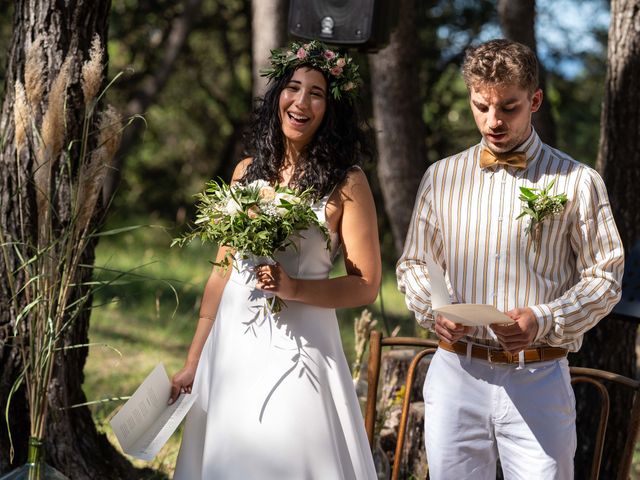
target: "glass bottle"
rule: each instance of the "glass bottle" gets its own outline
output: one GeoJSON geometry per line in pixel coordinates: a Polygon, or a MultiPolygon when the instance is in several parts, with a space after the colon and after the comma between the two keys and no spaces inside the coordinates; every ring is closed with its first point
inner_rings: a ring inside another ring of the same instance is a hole
{"type": "Polygon", "coordinates": [[[0,480],[70,480],[66,476],[44,462],[44,443],[42,439],[30,437],[28,445],[27,463],[0,478],[0,480]]]}

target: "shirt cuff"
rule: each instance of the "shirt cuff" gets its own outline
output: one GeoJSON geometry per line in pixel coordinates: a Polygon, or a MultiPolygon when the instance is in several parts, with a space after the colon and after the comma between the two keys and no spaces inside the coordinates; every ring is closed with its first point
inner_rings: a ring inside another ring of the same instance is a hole
{"type": "Polygon", "coordinates": [[[418,324],[423,327],[430,330],[435,331],[435,318],[433,314],[431,308],[427,313],[414,312],[415,318],[418,324]]]}
{"type": "Polygon", "coordinates": [[[551,309],[548,305],[541,304],[541,305],[532,306],[530,307],[533,312],[535,317],[538,324],[538,330],[534,342],[537,342],[549,334],[552,328],[553,324],[553,313],[551,309]]]}

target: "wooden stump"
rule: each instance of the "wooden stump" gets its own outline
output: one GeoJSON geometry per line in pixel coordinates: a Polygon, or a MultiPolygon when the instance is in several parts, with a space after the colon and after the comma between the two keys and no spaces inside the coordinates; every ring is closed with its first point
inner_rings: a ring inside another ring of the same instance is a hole
{"type": "MultiPolygon", "coordinates": [[[[405,386],[409,367],[417,351],[413,349],[396,349],[383,352],[381,361],[380,382],[380,394],[378,399],[376,429],[379,433],[380,445],[392,465],[394,460],[404,396],[401,389],[405,386]]],[[[424,412],[424,405],[422,401],[422,390],[428,365],[427,359],[421,361],[416,370],[412,387],[409,393],[411,401],[405,443],[402,456],[401,473],[400,478],[411,478],[412,473],[416,479],[425,478],[427,470],[423,436],[424,412]]]]}
{"type": "Polygon", "coordinates": [[[405,437],[405,442],[401,458],[400,473],[400,478],[407,479],[412,478],[418,480],[424,480],[427,476],[428,471],[425,447],[424,444],[424,417],[425,413],[424,402],[412,402],[410,405],[407,430],[405,437]]]}

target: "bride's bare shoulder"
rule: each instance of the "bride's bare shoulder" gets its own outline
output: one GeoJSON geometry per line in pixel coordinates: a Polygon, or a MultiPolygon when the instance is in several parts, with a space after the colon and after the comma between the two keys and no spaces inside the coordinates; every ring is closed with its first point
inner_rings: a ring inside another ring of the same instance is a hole
{"type": "Polygon", "coordinates": [[[239,162],[236,166],[233,173],[232,178],[232,182],[236,182],[243,178],[249,165],[252,163],[253,159],[252,157],[247,157],[239,162]]]}
{"type": "Polygon", "coordinates": [[[347,173],[338,190],[343,201],[348,200],[353,200],[354,196],[358,197],[364,193],[370,193],[370,188],[369,183],[365,173],[360,167],[352,167],[347,173]]]}

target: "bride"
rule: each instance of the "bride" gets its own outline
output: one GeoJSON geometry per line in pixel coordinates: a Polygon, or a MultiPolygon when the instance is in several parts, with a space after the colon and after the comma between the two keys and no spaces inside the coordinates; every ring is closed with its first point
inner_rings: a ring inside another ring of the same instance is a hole
{"type": "MultiPolygon", "coordinates": [[[[249,157],[238,164],[231,181],[247,183],[258,179],[302,189],[313,187],[317,196],[313,209],[329,229],[330,245],[318,227],[298,233],[293,246],[276,255],[276,265],[253,265],[237,257],[235,267],[223,272],[214,268],[205,287],[197,327],[183,368],[173,376],[170,403],[181,393],[197,393],[199,397],[188,415],[174,476],[176,480],[213,479],[267,479],[370,480],[376,476],[360,410],[342,347],[334,309],[371,304],[376,298],[380,282],[381,266],[375,208],[370,188],[362,170],[357,166],[362,156],[371,155],[370,145],[359,122],[354,102],[360,78],[353,60],[315,41],[272,52],[269,89],[254,112],[248,139],[249,157]],[[337,249],[342,248],[346,275],[328,279],[337,249]],[[270,293],[284,299],[286,306],[276,315],[264,308],[270,293]]],[[[216,259],[221,262],[228,250],[221,246],[216,259]]]]}

